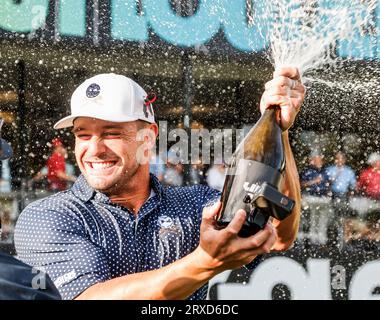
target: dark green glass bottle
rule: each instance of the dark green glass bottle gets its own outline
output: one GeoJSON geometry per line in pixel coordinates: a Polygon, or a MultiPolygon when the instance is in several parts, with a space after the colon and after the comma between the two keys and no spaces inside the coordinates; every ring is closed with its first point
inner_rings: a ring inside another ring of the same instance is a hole
{"type": "Polygon", "coordinates": [[[279,107],[274,106],[265,111],[259,120],[239,145],[232,156],[231,163],[227,171],[227,174],[221,197],[222,206],[217,219],[217,224],[221,227],[225,227],[233,218],[236,213],[239,209],[244,209],[247,214],[247,218],[238,236],[246,237],[254,234],[264,228],[270,216],[274,217],[281,220],[290,214],[294,204],[292,200],[281,194],[278,190],[284,174],[285,166],[285,156],[282,138],[282,130],[278,124],[279,120],[280,111],[279,107]]]}

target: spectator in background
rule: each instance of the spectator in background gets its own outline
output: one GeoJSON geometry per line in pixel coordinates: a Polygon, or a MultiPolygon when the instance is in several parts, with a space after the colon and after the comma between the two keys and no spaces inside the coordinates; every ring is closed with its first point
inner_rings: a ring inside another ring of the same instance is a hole
{"type": "MultiPolygon", "coordinates": [[[[1,139],[1,134],[0,137],[0,188],[0,192],[2,193],[6,193],[11,191],[11,176],[9,164],[9,158],[12,153],[12,149],[11,147],[5,140],[1,139]]],[[[0,133],[2,127],[4,123],[4,119],[0,118],[0,133]]]]}
{"type": "MultiPolygon", "coordinates": [[[[12,154],[12,149],[10,145],[4,140],[0,137],[0,193],[7,193],[11,192],[11,177],[9,165],[9,158],[12,154]]],[[[3,199],[0,203],[0,241],[12,241],[11,234],[12,225],[11,212],[11,206],[7,200],[3,199]]],[[[0,117],[0,131],[4,122],[0,117]]]]}
{"type": "Polygon", "coordinates": [[[210,187],[220,191],[222,191],[224,184],[226,172],[224,164],[214,164],[207,172],[207,182],[210,187]]]}
{"type": "Polygon", "coordinates": [[[59,138],[55,138],[52,142],[53,147],[53,151],[52,155],[48,159],[46,165],[47,169],[47,173],[48,185],[49,190],[56,192],[57,191],[62,191],[68,189],[68,182],[74,182],[76,179],[76,177],[67,173],[66,169],[66,165],[67,151],[62,142],[59,138]]]}
{"type": "Polygon", "coordinates": [[[198,162],[191,165],[190,172],[190,183],[191,185],[202,184],[206,184],[204,172],[204,166],[201,161],[202,160],[198,160],[198,162]]]}
{"type": "Polygon", "coordinates": [[[335,154],[335,165],[328,167],[326,171],[330,182],[330,188],[333,200],[332,205],[334,212],[328,228],[329,240],[331,241],[330,245],[334,245],[341,249],[344,244],[344,226],[347,219],[351,214],[351,207],[349,204],[350,199],[354,193],[356,186],[356,176],[354,171],[350,167],[346,165],[346,155],[340,151],[335,154]]]}
{"type": "Polygon", "coordinates": [[[374,210],[380,210],[380,153],[372,153],[369,157],[367,162],[369,165],[369,167],[362,170],[359,176],[357,184],[357,190],[360,196],[353,198],[350,202],[350,206],[359,217],[362,218],[370,212],[374,210]]]}
{"type": "MultiPolygon", "coordinates": [[[[31,182],[33,186],[33,188],[41,188],[45,189],[48,188],[46,179],[48,174],[48,169],[46,165],[32,178],[31,182]]],[[[75,180],[75,166],[70,163],[69,163],[66,158],[65,165],[65,171],[68,176],[72,176],[75,180]]],[[[67,181],[68,186],[66,188],[70,188],[74,181],[69,180],[71,181],[67,181]]]]}
{"type": "Polygon", "coordinates": [[[1,171],[0,178],[0,192],[3,193],[7,193],[11,192],[11,173],[9,165],[9,160],[8,159],[0,161],[0,173],[1,171]]]}
{"type": "Polygon", "coordinates": [[[180,152],[177,150],[169,150],[167,157],[167,162],[163,180],[163,183],[168,186],[175,186],[173,187],[182,186],[183,184],[183,169],[184,171],[183,165],[181,162],[180,152]]]}
{"type": "Polygon", "coordinates": [[[367,162],[369,165],[369,167],[361,171],[359,177],[357,186],[357,190],[367,197],[376,200],[380,200],[380,153],[371,153],[369,157],[367,162]]]}
{"type": "Polygon", "coordinates": [[[380,233],[379,229],[380,223],[380,210],[373,210],[368,212],[365,216],[363,220],[352,220],[345,230],[345,238],[348,250],[349,249],[364,251],[378,251],[380,248],[380,233]]]}
{"type": "Polygon", "coordinates": [[[309,161],[309,165],[300,175],[300,180],[302,191],[303,191],[302,204],[303,211],[305,215],[301,225],[300,236],[301,237],[306,233],[311,242],[318,244],[325,244],[327,241],[327,228],[330,215],[329,211],[330,205],[330,200],[327,196],[329,180],[324,167],[324,160],[322,155],[319,152],[315,151],[310,156],[309,161]]]}
{"type": "Polygon", "coordinates": [[[327,195],[329,181],[328,180],[328,176],[323,166],[324,164],[323,156],[316,152],[311,154],[309,161],[309,167],[302,171],[300,175],[301,181],[301,186],[303,190],[307,193],[311,195],[318,196],[323,196],[327,195]]]}
{"type": "Polygon", "coordinates": [[[168,161],[166,170],[164,176],[163,182],[165,185],[177,187],[178,186],[182,186],[183,184],[183,167],[182,163],[174,164],[168,161]]]}
{"type": "Polygon", "coordinates": [[[154,174],[158,179],[161,183],[164,179],[165,171],[166,170],[165,166],[165,162],[160,154],[157,157],[156,152],[153,152],[151,157],[149,170],[151,174],[154,174]]]}
{"type": "Polygon", "coordinates": [[[346,161],[346,155],[340,151],[335,154],[335,165],[328,167],[326,171],[328,178],[330,182],[330,187],[332,194],[333,198],[337,199],[342,199],[347,200],[349,196],[353,195],[353,193],[356,187],[356,179],[355,172],[349,166],[345,165],[346,161]]]}

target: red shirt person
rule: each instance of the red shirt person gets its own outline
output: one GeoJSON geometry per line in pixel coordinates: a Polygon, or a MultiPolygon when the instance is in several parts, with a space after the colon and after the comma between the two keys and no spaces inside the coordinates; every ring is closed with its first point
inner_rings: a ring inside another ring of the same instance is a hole
{"type": "Polygon", "coordinates": [[[370,198],[380,200],[380,153],[373,153],[369,156],[368,161],[369,167],[363,170],[360,174],[358,181],[358,190],[362,192],[366,196],[370,198]]]}
{"type": "Polygon", "coordinates": [[[54,149],[53,153],[48,159],[46,164],[48,172],[47,177],[49,185],[49,189],[52,191],[62,191],[67,189],[67,181],[75,181],[75,177],[68,176],[66,173],[66,160],[67,152],[60,139],[55,137],[52,142],[54,149]]]}

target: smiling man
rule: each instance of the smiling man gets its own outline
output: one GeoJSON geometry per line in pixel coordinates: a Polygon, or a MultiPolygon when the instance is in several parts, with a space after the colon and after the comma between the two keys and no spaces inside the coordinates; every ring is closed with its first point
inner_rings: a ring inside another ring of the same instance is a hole
{"type": "Polygon", "coordinates": [[[109,74],[98,75],[82,83],[73,93],[71,101],[71,115],[56,123],[55,129],[73,127],[76,160],[82,174],[71,189],[32,203],[20,214],[15,232],[15,242],[18,255],[23,261],[46,270],[65,299],[202,299],[206,297],[208,280],[222,271],[249,264],[259,255],[275,250],[286,250],[296,238],[299,219],[299,194],[298,175],[288,141],[287,130],[292,124],[303,100],[305,91],[296,68],[287,68],[282,70],[267,86],[261,105],[262,112],[270,103],[281,105],[283,112],[284,136],[287,164],[285,193],[296,200],[297,204],[292,214],[285,221],[276,221],[255,235],[248,238],[239,238],[237,234],[245,220],[245,212],[241,210],[224,230],[218,230],[215,226],[215,217],[220,207],[219,192],[205,186],[175,188],[162,186],[154,175],[149,174],[149,149],[154,145],[158,131],[150,100],[144,90],[132,80],[121,75],[109,74]],[[140,135],[143,131],[151,134],[140,135]],[[213,201],[214,206],[206,206],[213,201]]]}

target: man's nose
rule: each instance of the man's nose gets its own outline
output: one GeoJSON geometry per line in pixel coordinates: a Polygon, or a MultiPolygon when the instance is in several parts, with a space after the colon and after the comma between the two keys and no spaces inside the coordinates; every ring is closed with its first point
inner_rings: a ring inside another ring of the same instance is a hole
{"type": "Polygon", "coordinates": [[[91,155],[92,156],[98,156],[106,152],[106,147],[104,141],[98,137],[94,136],[89,141],[88,149],[87,153],[91,155]]]}

